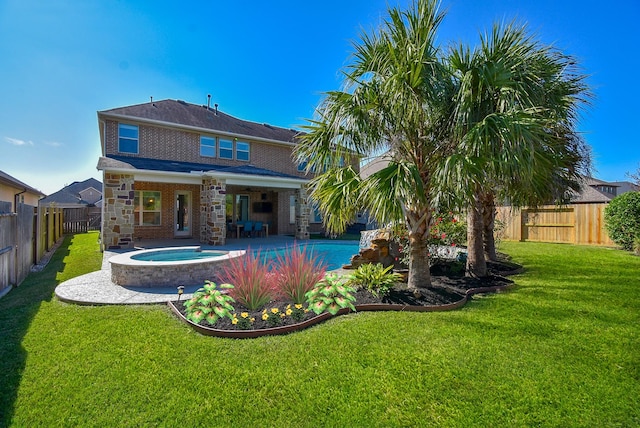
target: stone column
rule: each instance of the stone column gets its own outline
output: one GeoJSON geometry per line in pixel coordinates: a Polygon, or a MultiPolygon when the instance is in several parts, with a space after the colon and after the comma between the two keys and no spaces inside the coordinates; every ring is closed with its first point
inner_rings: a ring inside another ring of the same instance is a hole
{"type": "Polygon", "coordinates": [[[102,249],[109,249],[134,248],[133,237],[135,220],[134,209],[134,200],[135,196],[134,185],[134,176],[127,174],[113,174],[105,172],[104,177],[103,211],[102,228],[102,249]]]}
{"type": "Polygon", "coordinates": [[[296,202],[295,206],[296,218],[296,231],[295,235],[296,239],[302,239],[306,240],[309,239],[309,207],[307,192],[306,187],[296,190],[296,202]]]}
{"type": "Polygon", "coordinates": [[[226,181],[214,178],[206,177],[202,181],[200,196],[200,241],[209,245],[224,245],[226,241],[226,181]]]}

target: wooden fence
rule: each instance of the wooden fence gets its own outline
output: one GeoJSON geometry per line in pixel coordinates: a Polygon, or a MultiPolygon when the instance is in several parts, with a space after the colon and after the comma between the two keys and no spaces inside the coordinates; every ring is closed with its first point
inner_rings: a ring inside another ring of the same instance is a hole
{"type": "Polygon", "coordinates": [[[47,251],[51,250],[62,234],[62,226],[63,214],[61,209],[51,208],[39,208],[19,203],[14,213],[11,209],[11,203],[0,201],[0,295],[9,287],[20,284],[30,272],[31,266],[39,261],[47,251]]]}
{"type": "Polygon", "coordinates": [[[64,208],[63,213],[64,218],[63,231],[65,234],[70,233],[77,233],[86,232],[89,230],[99,230],[101,223],[101,208],[97,207],[84,207],[80,208],[64,208]]]}
{"type": "Polygon", "coordinates": [[[615,244],[609,237],[604,226],[604,209],[607,204],[573,204],[560,207],[554,205],[535,208],[528,208],[520,209],[509,207],[498,207],[498,214],[496,218],[503,224],[502,239],[509,240],[566,243],[585,245],[592,245],[615,246],[615,244]]]}

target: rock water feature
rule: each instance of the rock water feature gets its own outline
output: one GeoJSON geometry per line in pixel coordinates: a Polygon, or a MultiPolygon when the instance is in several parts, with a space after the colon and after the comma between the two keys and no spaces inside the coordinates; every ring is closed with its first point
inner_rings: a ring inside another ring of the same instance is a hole
{"type": "Polygon", "coordinates": [[[393,265],[397,255],[392,254],[391,246],[393,241],[392,240],[390,231],[383,229],[362,231],[359,248],[359,253],[351,257],[350,264],[342,266],[345,269],[357,269],[361,264],[380,263],[386,267],[393,265]]]}
{"type": "MultiPolygon", "coordinates": [[[[370,263],[380,263],[386,267],[393,265],[400,271],[405,271],[397,261],[402,258],[398,245],[393,239],[391,231],[387,229],[362,230],[359,247],[359,253],[351,258],[350,264],[342,266],[345,269],[357,269],[360,265],[370,263]]],[[[439,260],[450,260],[466,261],[466,249],[454,246],[434,245],[429,245],[429,251],[432,261],[439,260]]]]}

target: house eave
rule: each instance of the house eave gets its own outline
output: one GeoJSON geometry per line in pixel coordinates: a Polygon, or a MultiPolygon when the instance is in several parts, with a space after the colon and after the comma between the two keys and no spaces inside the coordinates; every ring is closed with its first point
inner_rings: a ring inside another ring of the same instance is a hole
{"type": "Polygon", "coordinates": [[[224,179],[228,185],[255,186],[265,187],[270,186],[281,188],[298,189],[307,184],[309,180],[283,177],[274,177],[255,175],[224,172],[210,171],[173,172],[167,171],[145,170],[130,168],[119,168],[105,168],[101,170],[104,172],[133,175],[135,181],[144,181],[166,183],[187,184],[202,185],[202,179],[207,177],[211,178],[224,179]]]}
{"type": "Polygon", "coordinates": [[[240,139],[244,139],[257,142],[261,142],[286,146],[294,147],[298,144],[289,142],[258,137],[250,135],[233,133],[214,129],[181,124],[173,122],[162,121],[134,116],[100,112],[98,112],[98,119],[108,119],[127,120],[142,123],[166,127],[175,128],[201,133],[203,132],[209,134],[213,133],[218,135],[230,137],[236,137],[240,139]]]}

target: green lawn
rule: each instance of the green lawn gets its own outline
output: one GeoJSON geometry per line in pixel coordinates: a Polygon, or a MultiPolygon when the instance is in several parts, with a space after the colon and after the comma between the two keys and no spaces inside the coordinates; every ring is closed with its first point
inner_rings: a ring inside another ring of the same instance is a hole
{"type": "Polygon", "coordinates": [[[632,427],[640,424],[640,258],[617,250],[550,244],[504,243],[501,249],[526,266],[528,272],[515,278],[518,286],[510,292],[473,298],[462,310],[443,313],[363,313],[339,317],[321,325],[288,336],[243,340],[203,337],[179,322],[165,306],[85,307],[61,303],[51,296],[56,283],[100,267],[96,233],[68,237],[44,271],[30,276],[24,284],[0,300],[0,426],[289,426],[293,427],[422,426],[599,426],[632,427]]]}

